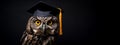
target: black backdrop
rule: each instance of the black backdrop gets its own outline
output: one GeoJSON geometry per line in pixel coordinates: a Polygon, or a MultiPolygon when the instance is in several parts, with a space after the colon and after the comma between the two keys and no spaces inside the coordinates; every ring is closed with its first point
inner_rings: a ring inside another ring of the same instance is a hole
{"type": "MultiPolygon", "coordinates": [[[[48,3],[53,6],[60,7],[62,8],[64,12],[63,15],[63,36],[60,37],[57,43],[57,45],[63,45],[67,44],[68,45],[68,44],[75,45],[84,45],[95,44],[96,42],[96,31],[98,28],[97,29],[97,24],[96,7],[96,1],[92,0],[77,0],[79,1],[75,0],[43,0],[43,1],[48,3]]],[[[4,45],[19,45],[19,42],[22,34],[25,29],[28,18],[32,15],[29,15],[26,11],[30,8],[37,2],[40,0],[3,0],[1,1],[0,2],[0,21],[1,25],[0,26],[1,26],[0,33],[1,40],[0,40],[1,42],[0,43],[4,45]]],[[[101,28],[102,30],[102,27],[101,28]]]]}

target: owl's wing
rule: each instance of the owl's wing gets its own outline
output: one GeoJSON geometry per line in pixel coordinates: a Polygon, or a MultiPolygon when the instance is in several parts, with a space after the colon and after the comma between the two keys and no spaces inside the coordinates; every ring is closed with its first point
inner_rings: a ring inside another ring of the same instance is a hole
{"type": "Polygon", "coordinates": [[[23,33],[20,41],[22,42],[26,35],[27,35],[25,30],[23,33]]]}
{"type": "Polygon", "coordinates": [[[21,45],[28,45],[33,44],[31,43],[33,39],[33,35],[27,33],[27,31],[25,30],[21,38],[21,45]]]}
{"type": "Polygon", "coordinates": [[[27,38],[27,34],[26,30],[25,30],[22,35],[20,42],[21,42],[21,45],[25,45],[25,42],[28,41],[24,39],[27,38]]]}

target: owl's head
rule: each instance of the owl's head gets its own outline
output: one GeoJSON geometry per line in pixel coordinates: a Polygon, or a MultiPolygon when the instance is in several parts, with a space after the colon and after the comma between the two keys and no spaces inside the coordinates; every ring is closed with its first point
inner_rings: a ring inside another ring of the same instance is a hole
{"type": "Polygon", "coordinates": [[[32,16],[29,20],[27,26],[27,31],[30,33],[32,33],[36,35],[42,35],[40,36],[45,35],[55,35],[55,33],[58,33],[59,23],[58,18],[55,16],[49,16],[45,17],[37,16],[32,16]]]}

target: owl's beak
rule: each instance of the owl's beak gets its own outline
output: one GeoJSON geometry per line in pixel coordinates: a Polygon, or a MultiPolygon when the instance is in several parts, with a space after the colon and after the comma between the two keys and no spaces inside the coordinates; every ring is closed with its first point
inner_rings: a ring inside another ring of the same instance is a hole
{"type": "Polygon", "coordinates": [[[46,27],[44,23],[42,26],[43,33],[45,31],[45,27],[46,27]]]}

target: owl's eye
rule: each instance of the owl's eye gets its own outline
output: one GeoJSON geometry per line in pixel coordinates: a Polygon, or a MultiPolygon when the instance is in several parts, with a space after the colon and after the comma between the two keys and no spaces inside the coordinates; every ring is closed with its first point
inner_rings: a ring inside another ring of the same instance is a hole
{"type": "Polygon", "coordinates": [[[48,23],[46,24],[51,26],[53,23],[51,19],[50,21],[46,22],[48,23]]]}
{"type": "Polygon", "coordinates": [[[36,20],[35,23],[38,27],[41,23],[40,20],[36,20]]]}

